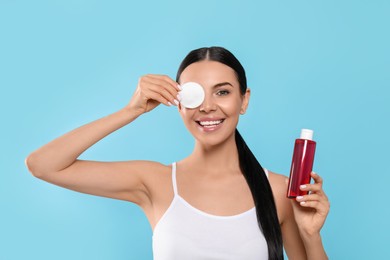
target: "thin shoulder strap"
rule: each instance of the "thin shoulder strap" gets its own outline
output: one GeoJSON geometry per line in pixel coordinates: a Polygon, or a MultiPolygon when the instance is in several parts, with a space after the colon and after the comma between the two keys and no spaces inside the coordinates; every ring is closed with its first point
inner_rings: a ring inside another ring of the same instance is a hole
{"type": "Polygon", "coordinates": [[[269,174],[268,169],[264,168],[263,169],[267,178],[269,178],[269,174]]]}
{"type": "Polygon", "coordinates": [[[172,183],[175,197],[178,193],[177,191],[176,176],[176,162],[175,162],[173,163],[172,164],[172,183]]]}

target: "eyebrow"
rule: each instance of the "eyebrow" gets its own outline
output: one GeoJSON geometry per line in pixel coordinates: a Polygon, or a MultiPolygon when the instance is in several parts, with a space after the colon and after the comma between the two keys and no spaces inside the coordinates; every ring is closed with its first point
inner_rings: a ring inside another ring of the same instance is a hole
{"type": "Polygon", "coordinates": [[[213,88],[222,87],[220,86],[230,85],[232,88],[233,86],[231,83],[227,82],[222,82],[217,84],[216,83],[213,87],[213,88]]]}

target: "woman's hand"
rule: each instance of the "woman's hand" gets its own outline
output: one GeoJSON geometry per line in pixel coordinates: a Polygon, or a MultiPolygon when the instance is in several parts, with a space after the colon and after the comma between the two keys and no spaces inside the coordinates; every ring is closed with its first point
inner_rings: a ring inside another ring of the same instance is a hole
{"type": "Polygon", "coordinates": [[[312,235],[319,234],[320,230],[324,224],[326,218],[328,214],[330,208],[330,204],[327,197],[322,188],[323,184],[323,180],[320,176],[313,172],[312,171],[311,175],[314,180],[314,184],[302,185],[300,189],[303,191],[310,191],[309,195],[299,196],[296,199],[296,201],[292,200],[293,208],[295,219],[301,234],[306,235],[312,235]]]}
{"type": "Polygon", "coordinates": [[[140,78],[137,88],[134,94],[126,108],[133,109],[131,110],[136,111],[140,114],[145,113],[150,111],[162,103],[168,106],[172,106],[173,104],[178,105],[179,101],[178,92],[180,89],[178,83],[173,80],[169,77],[165,75],[160,75],[148,74],[140,78]]]}

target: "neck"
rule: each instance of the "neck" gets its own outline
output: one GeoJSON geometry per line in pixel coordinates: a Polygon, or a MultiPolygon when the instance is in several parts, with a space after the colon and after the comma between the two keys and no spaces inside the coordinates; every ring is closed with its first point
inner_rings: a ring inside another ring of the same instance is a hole
{"type": "Polygon", "coordinates": [[[190,157],[193,164],[204,167],[204,172],[209,173],[213,175],[225,175],[226,173],[239,171],[239,164],[238,153],[236,145],[235,138],[234,134],[224,142],[220,144],[211,146],[202,144],[198,142],[196,142],[194,150],[190,157]]]}

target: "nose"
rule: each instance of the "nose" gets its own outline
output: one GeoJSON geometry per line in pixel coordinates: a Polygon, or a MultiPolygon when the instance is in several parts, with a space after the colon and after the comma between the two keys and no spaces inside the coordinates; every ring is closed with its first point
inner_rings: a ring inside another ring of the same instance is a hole
{"type": "Polygon", "coordinates": [[[208,113],[212,111],[215,111],[217,106],[216,105],[215,101],[211,95],[207,93],[205,93],[205,97],[203,103],[200,105],[199,110],[202,112],[208,113]]]}

